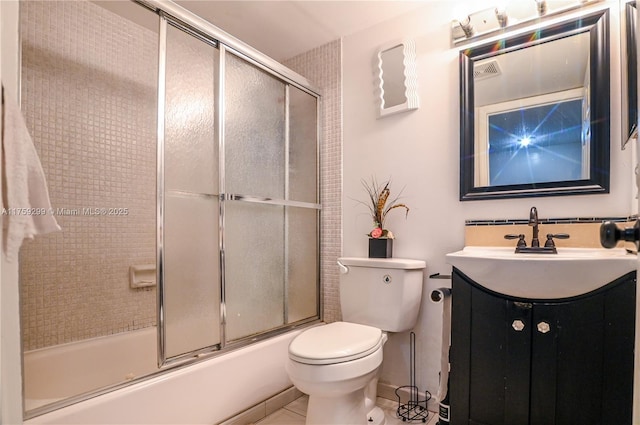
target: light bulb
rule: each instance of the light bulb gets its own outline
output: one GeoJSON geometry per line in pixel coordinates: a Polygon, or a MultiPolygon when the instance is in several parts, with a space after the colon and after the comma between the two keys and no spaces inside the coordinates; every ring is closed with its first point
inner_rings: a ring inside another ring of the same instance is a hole
{"type": "Polygon", "coordinates": [[[471,37],[474,35],[475,31],[471,23],[471,18],[467,14],[467,16],[463,18],[458,20],[458,22],[464,33],[467,38],[471,37]]]}

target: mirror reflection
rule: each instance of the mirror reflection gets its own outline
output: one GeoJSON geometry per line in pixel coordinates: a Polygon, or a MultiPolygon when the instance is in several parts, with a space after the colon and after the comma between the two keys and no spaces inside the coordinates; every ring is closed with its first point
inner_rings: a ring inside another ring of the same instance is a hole
{"type": "Polygon", "coordinates": [[[523,196],[536,196],[608,191],[609,95],[607,11],[602,11],[585,17],[471,49],[461,50],[461,200],[523,196]]]}
{"type": "Polygon", "coordinates": [[[393,43],[380,49],[376,54],[375,59],[376,91],[378,106],[378,118],[419,108],[417,89],[417,80],[415,43],[411,40],[393,43]]]}
{"type": "Polygon", "coordinates": [[[399,105],[406,102],[404,78],[404,65],[403,61],[404,57],[402,44],[381,52],[381,63],[383,83],[383,108],[387,108],[399,105]]]}
{"type": "Polygon", "coordinates": [[[479,61],[474,64],[475,103],[478,129],[477,169],[475,186],[493,186],[587,179],[589,175],[588,163],[589,138],[587,121],[583,132],[583,110],[587,111],[588,73],[589,34],[584,33],[479,61]]]}

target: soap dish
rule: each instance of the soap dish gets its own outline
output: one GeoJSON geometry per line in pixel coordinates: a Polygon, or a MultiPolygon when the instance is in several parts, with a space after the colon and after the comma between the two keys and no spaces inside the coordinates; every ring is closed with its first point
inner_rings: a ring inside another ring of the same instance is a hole
{"type": "Polygon", "coordinates": [[[132,289],[136,289],[156,286],[156,268],[154,263],[149,265],[140,265],[130,266],[129,271],[129,276],[130,286],[132,289]]]}

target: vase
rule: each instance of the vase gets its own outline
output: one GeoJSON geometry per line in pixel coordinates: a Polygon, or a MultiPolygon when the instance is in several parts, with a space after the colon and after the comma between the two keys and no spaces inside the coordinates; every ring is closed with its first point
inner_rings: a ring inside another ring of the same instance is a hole
{"type": "Polygon", "coordinates": [[[369,238],[369,249],[368,254],[369,258],[391,258],[393,249],[393,239],[387,238],[369,238]]]}

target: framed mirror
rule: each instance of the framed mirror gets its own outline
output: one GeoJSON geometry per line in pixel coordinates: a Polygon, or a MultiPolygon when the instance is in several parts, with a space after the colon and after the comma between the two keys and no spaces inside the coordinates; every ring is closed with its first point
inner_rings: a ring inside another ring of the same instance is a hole
{"type": "Polygon", "coordinates": [[[572,20],[545,26],[491,43],[460,51],[461,152],[460,157],[460,201],[535,196],[567,195],[609,192],[610,120],[609,35],[608,10],[602,10],[572,20]]]}
{"type": "Polygon", "coordinates": [[[417,74],[415,62],[416,58],[415,45],[413,41],[409,40],[390,44],[380,49],[376,56],[376,82],[379,106],[378,111],[378,118],[406,111],[417,109],[419,105],[417,90],[417,74]]]}
{"type": "Polygon", "coordinates": [[[622,69],[624,73],[623,80],[622,101],[623,99],[622,112],[622,149],[624,149],[627,143],[632,139],[637,139],[638,102],[637,87],[637,54],[636,31],[637,19],[636,0],[631,0],[624,4],[624,33],[621,39],[624,44],[623,53],[623,64],[622,69]]]}

